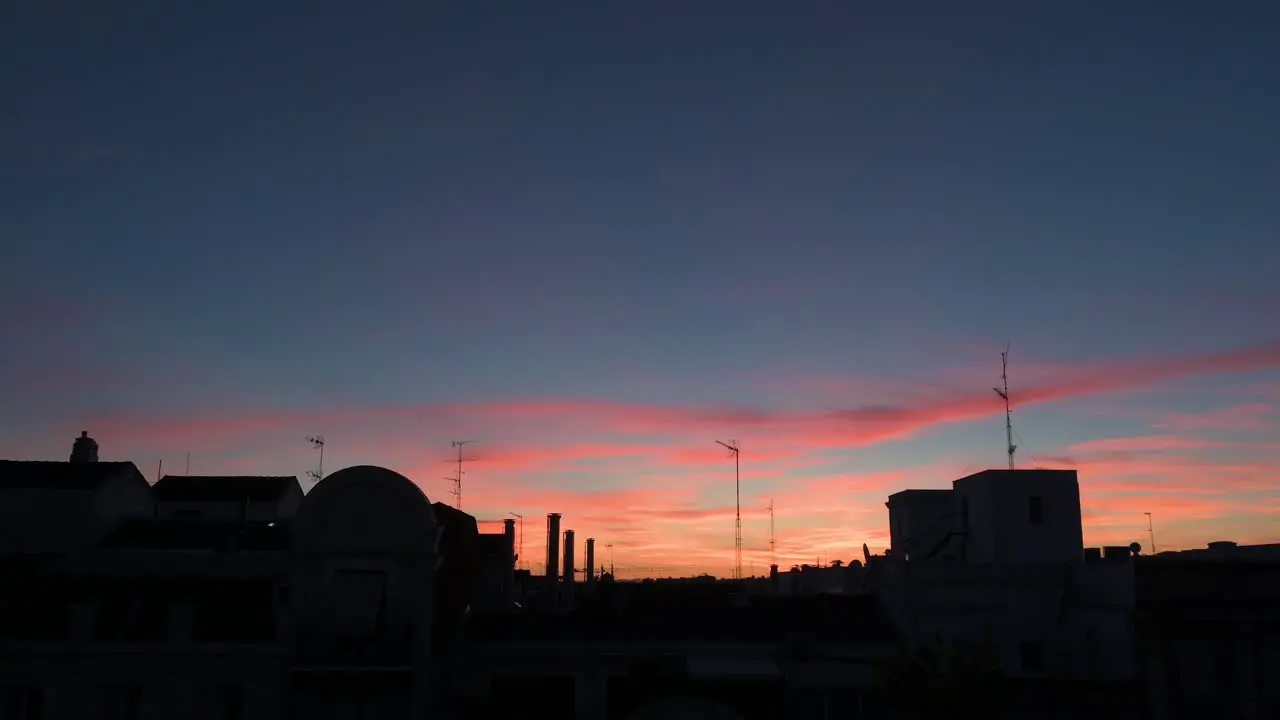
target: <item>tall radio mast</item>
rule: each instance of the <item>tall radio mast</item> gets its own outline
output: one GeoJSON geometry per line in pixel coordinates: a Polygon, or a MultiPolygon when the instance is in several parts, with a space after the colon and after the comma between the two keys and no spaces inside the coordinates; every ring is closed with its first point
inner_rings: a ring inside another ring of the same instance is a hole
{"type": "Polygon", "coordinates": [[[1015,470],[1015,456],[1016,447],[1013,441],[1013,434],[1011,420],[1011,407],[1009,395],[1007,372],[1009,347],[1006,343],[1006,349],[1001,353],[1002,361],[1002,376],[1003,388],[993,388],[997,395],[1001,397],[1005,404],[1008,465],[1009,470],[1015,470]]]}
{"type": "Polygon", "coordinates": [[[717,440],[716,442],[729,450],[734,459],[735,467],[735,561],[733,573],[733,580],[742,580],[742,528],[740,506],[740,447],[735,439],[727,443],[717,440]]]}
{"type": "MultiPolygon", "coordinates": [[[[452,447],[456,448],[458,452],[456,460],[457,472],[456,476],[452,478],[454,485],[451,493],[455,498],[455,507],[460,510],[462,509],[462,493],[463,463],[469,461],[474,461],[479,459],[475,457],[463,457],[463,446],[475,442],[471,440],[465,440],[463,441],[452,441],[452,447]]],[[[454,459],[446,462],[455,462],[454,459]]]]}

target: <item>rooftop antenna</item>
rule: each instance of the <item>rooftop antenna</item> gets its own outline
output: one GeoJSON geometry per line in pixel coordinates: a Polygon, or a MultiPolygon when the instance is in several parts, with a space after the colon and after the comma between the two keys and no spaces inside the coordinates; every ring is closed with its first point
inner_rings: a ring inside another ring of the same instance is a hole
{"type": "Polygon", "coordinates": [[[190,468],[191,454],[189,451],[186,455],[186,460],[185,475],[190,477],[190,468]]]}
{"type": "Polygon", "coordinates": [[[1009,396],[1007,372],[1009,348],[1008,342],[1005,349],[1001,354],[1002,362],[1002,376],[1003,388],[993,388],[996,394],[1004,400],[1006,412],[1006,423],[1008,466],[1009,470],[1015,470],[1015,462],[1014,457],[1016,449],[1013,440],[1013,433],[1011,421],[1011,408],[1009,396]]]}
{"type": "Polygon", "coordinates": [[[613,543],[608,543],[606,546],[609,551],[609,572],[611,579],[616,579],[614,564],[613,550],[614,546],[613,543]]]}
{"type": "Polygon", "coordinates": [[[1148,529],[1151,546],[1151,553],[1156,555],[1156,547],[1154,539],[1154,534],[1152,514],[1150,511],[1143,514],[1145,514],[1148,520],[1148,529]]]}
{"type": "Polygon", "coordinates": [[[775,536],[774,513],[774,502],[772,497],[768,506],[770,529],[770,540],[769,540],[771,555],[771,565],[776,565],[776,545],[775,536]]]}
{"type": "Polygon", "coordinates": [[[163,458],[159,458],[156,477],[156,482],[159,482],[162,476],[163,458]]]}
{"type": "Polygon", "coordinates": [[[717,440],[715,442],[729,450],[734,460],[735,468],[735,560],[733,572],[733,579],[739,581],[742,577],[742,530],[740,506],[740,446],[736,440],[732,440],[727,443],[717,440]]]}
{"type": "Polygon", "coordinates": [[[523,552],[523,515],[515,512],[509,512],[510,515],[518,519],[519,527],[519,531],[517,541],[517,557],[520,558],[519,562],[523,562],[524,555],[523,552]]]}
{"type": "MultiPolygon", "coordinates": [[[[450,444],[459,451],[456,459],[457,471],[456,477],[452,478],[454,485],[451,493],[455,498],[455,507],[460,510],[462,509],[462,491],[463,463],[469,461],[474,461],[479,459],[475,457],[463,457],[463,447],[476,441],[471,440],[455,441],[450,444]]],[[[446,462],[455,462],[454,459],[446,462]]]]}
{"type": "Polygon", "coordinates": [[[318,483],[323,477],[323,465],[325,441],[324,437],[320,434],[306,436],[305,440],[319,451],[319,458],[316,470],[312,471],[307,471],[308,478],[314,483],[318,483]]]}

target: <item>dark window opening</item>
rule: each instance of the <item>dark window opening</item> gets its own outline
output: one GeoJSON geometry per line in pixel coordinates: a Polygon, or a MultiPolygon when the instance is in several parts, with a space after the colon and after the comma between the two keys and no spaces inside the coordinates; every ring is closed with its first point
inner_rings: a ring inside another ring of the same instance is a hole
{"type": "Polygon", "coordinates": [[[41,687],[29,685],[0,687],[0,718],[7,720],[39,720],[43,717],[44,695],[41,687]]]}
{"type": "Polygon", "coordinates": [[[1039,525],[1043,524],[1043,499],[1039,496],[1032,496],[1029,500],[1029,518],[1032,525],[1039,525]]]}
{"type": "Polygon", "coordinates": [[[1030,672],[1038,672],[1044,670],[1044,655],[1041,643],[1028,641],[1021,643],[1020,650],[1022,670],[1030,672]]]}
{"type": "Polygon", "coordinates": [[[132,686],[109,687],[104,691],[103,714],[104,720],[136,720],[139,716],[142,698],[142,691],[140,687],[132,686]]]}

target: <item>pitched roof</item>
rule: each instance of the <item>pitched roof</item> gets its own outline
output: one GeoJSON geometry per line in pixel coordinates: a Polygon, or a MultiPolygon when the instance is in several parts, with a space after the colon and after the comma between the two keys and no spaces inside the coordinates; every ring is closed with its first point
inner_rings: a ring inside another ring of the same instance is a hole
{"type": "Polygon", "coordinates": [[[125,473],[131,473],[142,479],[141,475],[132,462],[76,462],[54,461],[22,461],[0,460],[0,488],[13,489],[93,490],[107,480],[125,473]]]}
{"type": "Polygon", "coordinates": [[[293,487],[301,488],[295,476],[186,476],[166,475],[152,487],[157,500],[163,502],[215,502],[272,501],[280,499],[293,487]]]}

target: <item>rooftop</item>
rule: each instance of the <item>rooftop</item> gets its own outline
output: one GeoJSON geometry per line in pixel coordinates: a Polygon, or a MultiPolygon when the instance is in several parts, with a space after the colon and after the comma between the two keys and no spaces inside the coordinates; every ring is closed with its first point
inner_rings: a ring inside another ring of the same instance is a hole
{"type": "Polygon", "coordinates": [[[0,488],[13,489],[94,490],[107,480],[125,473],[131,473],[142,479],[141,475],[132,462],[77,462],[0,460],[0,488]]]}
{"type": "Polygon", "coordinates": [[[293,487],[301,488],[296,477],[292,476],[188,476],[166,475],[152,487],[157,500],[164,502],[270,502],[283,498],[293,487]]]}
{"type": "Polygon", "coordinates": [[[596,607],[565,616],[544,615],[476,614],[468,624],[468,635],[474,640],[543,642],[591,640],[621,642],[643,640],[697,642],[779,642],[795,636],[839,643],[886,644],[895,642],[898,634],[879,600],[872,596],[755,597],[741,604],[713,596],[682,596],[678,594],[670,597],[629,598],[625,608],[596,607]]]}

